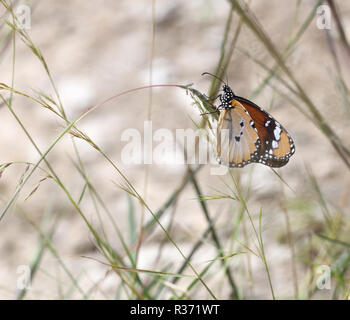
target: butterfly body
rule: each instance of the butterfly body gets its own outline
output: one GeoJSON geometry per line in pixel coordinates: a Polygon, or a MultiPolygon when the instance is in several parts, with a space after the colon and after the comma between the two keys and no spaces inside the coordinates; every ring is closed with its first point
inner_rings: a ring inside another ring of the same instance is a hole
{"type": "Polygon", "coordinates": [[[223,87],[224,94],[220,95],[221,105],[217,108],[220,112],[217,129],[217,159],[219,163],[232,167],[236,167],[240,168],[246,165],[254,162],[263,164],[272,167],[281,167],[288,163],[289,159],[295,152],[295,147],[292,138],[279,122],[274,119],[271,115],[255,104],[247,99],[235,95],[229,86],[225,84],[223,87]]]}

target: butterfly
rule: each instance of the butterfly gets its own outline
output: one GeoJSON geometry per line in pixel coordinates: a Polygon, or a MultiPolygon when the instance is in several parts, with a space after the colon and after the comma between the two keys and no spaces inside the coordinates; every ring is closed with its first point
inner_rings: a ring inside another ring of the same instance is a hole
{"type": "Polygon", "coordinates": [[[290,158],[295,152],[295,146],[291,137],[284,127],[268,113],[251,101],[242,97],[236,96],[230,87],[222,80],[219,78],[224,84],[222,88],[223,94],[219,94],[221,104],[216,109],[220,114],[217,126],[217,144],[216,148],[217,156],[217,161],[221,164],[231,167],[241,168],[251,163],[260,163],[272,167],[281,167],[287,164],[290,158]]]}

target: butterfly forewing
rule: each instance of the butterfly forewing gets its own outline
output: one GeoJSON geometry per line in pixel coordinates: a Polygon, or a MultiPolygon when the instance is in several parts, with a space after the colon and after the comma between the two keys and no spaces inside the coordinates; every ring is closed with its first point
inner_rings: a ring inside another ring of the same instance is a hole
{"type": "Polygon", "coordinates": [[[217,158],[220,163],[232,167],[242,167],[252,162],[256,162],[259,154],[260,142],[258,134],[252,119],[243,106],[237,101],[232,107],[223,109],[220,114],[217,130],[217,158]]]}

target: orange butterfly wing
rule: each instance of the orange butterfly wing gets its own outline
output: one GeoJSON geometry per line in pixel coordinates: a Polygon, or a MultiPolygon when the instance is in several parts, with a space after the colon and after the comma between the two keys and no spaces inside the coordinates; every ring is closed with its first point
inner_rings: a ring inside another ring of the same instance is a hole
{"type": "Polygon", "coordinates": [[[252,162],[257,162],[257,158],[259,154],[259,147],[260,143],[257,131],[251,124],[252,120],[250,116],[243,106],[237,100],[234,106],[222,110],[218,121],[217,132],[217,159],[219,163],[232,167],[243,167],[252,162]]]}
{"type": "MultiPolygon", "coordinates": [[[[285,130],[283,126],[264,110],[249,100],[241,97],[236,96],[233,98],[241,103],[247,111],[253,120],[261,142],[260,153],[260,163],[262,163],[272,167],[281,167],[288,163],[289,159],[295,152],[295,145],[289,133],[285,130]]],[[[232,104],[235,103],[233,99],[232,104]]]]}

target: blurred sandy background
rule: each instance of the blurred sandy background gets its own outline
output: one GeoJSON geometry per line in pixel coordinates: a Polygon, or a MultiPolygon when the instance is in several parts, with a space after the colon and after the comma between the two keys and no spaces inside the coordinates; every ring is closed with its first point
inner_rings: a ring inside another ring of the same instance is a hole
{"type": "MultiPolygon", "coordinates": [[[[32,1],[30,36],[45,57],[69,118],[73,119],[87,108],[125,90],[148,84],[152,39],[152,6],[149,0],[125,1],[41,1],[32,1]]],[[[280,172],[295,193],[284,187],[283,194],[281,182],[268,167],[257,165],[249,166],[240,171],[242,181],[253,180],[248,204],[251,212],[257,214],[262,205],[265,248],[276,296],[280,298],[293,296],[290,263],[290,251],[282,239],[285,235],[285,220],[280,207],[282,194],[296,203],[307,199],[312,203],[314,195],[306,178],[305,165],[311,167],[329,201],[349,215],[349,173],[326,138],[290,104],[267,87],[254,101],[270,112],[288,129],[296,144],[296,153],[280,172]]],[[[119,279],[106,266],[81,256],[103,259],[94,248],[88,228],[61,191],[50,179],[43,181],[35,194],[25,201],[44,174],[36,171],[0,224],[0,299],[16,298],[17,267],[31,263],[37,247],[38,234],[23,215],[27,215],[39,225],[46,210],[64,214],[53,237],[53,242],[59,255],[85,290],[98,284],[91,298],[113,298],[119,279]]],[[[227,1],[201,0],[156,1],[153,84],[193,84],[196,89],[206,94],[212,79],[200,76],[203,71],[213,71],[219,58],[221,42],[230,7],[227,1]]],[[[349,117],[332,79],[333,64],[324,31],[316,28],[316,17],[299,42],[288,63],[304,88],[334,129],[345,141],[349,141],[349,117]]],[[[78,127],[89,135],[119,167],[140,192],[144,193],[145,165],[122,164],[119,154],[125,143],[121,141],[121,133],[128,128],[143,130],[143,123],[147,118],[149,91],[143,90],[113,100],[86,117],[78,127]]],[[[127,220],[128,200],[125,193],[115,186],[123,181],[108,163],[87,143],[76,140],[89,177],[100,193],[124,233],[128,237],[127,220]]],[[[194,127],[191,118],[200,121],[199,113],[184,90],[173,88],[153,89],[152,128],[185,129],[194,127]]],[[[171,234],[186,254],[208,226],[190,183],[176,203],[176,208],[170,208],[161,221],[166,224],[172,213],[174,218],[171,234]]],[[[281,50],[285,47],[293,22],[295,2],[251,0],[252,9],[276,46],[281,50]]],[[[64,123],[48,111],[17,95],[12,105],[42,150],[46,149],[63,129],[64,123]]],[[[53,299],[64,297],[82,299],[80,292],[69,293],[71,283],[52,255],[46,252],[26,298],[53,299]]],[[[1,106],[0,138],[1,162],[37,162],[39,156],[6,107],[1,106]]],[[[54,96],[48,78],[38,60],[17,37],[16,46],[15,89],[35,95],[35,90],[54,96]]],[[[146,199],[152,209],[157,210],[181,182],[187,166],[167,164],[149,166],[148,185],[146,199]]],[[[228,69],[229,81],[237,95],[248,97],[264,78],[267,73],[236,50],[228,69]]],[[[74,151],[70,137],[66,136],[49,155],[48,159],[76,200],[85,184],[72,162],[74,151]]],[[[159,244],[164,237],[158,226],[142,246],[138,268],[161,270],[168,262],[177,266],[184,260],[167,240],[160,262],[156,260],[159,244]]],[[[313,235],[312,227],[322,215],[316,199],[311,209],[289,211],[296,239],[301,242],[313,235]]],[[[212,217],[221,212],[217,227],[225,244],[237,218],[231,201],[208,202],[212,217]]],[[[271,298],[263,264],[252,256],[253,286],[244,293],[249,298],[271,298]]],[[[11,196],[26,166],[22,164],[15,164],[6,169],[0,180],[0,199],[2,208],[11,196]]],[[[249,30],[244,25],[237,45],[272,66],[272,60],[249,30]]],[[[226,191],[220,177],[211,176],[208,164],[197,174],[204,194],[214,194],[214,189],[226,191]]],[[[1,54],[0,82],[10,85],[12,73],[12,46],[1,54]]],[[[231,262],[233,273],[240,287],[249,288],[245,272],[246,258],[242,256],[231,262]]],[[[200,269],[216,254],[210,237],[192,262],[200,269]]],[[[229,288],[222,284],[222,274],[209,281],[220,298],[229,298],[229,288]]],[[[350,2],[338,1],[347,35],[350,39],[350,2]]],[[[315,2],[304,0],[301,5],[294,31],[310,11],[315,2]]],[[[99,223],[89,198],[82,202],[82,208],[92,223],[99,223]]],[[[122,248],[106,217],[105,229],[110,232],[111,242],[117,250],[122,248]]],[[[349,81],[349,64],[340,51],[345,79],[349,81]]],[[[206,291],[193,292],[193,298],[209,298],[206,291]]],[[[306,270],[298,259],[299,278],[303,280],[306,270]]],[[[239,18],[235,13],[232,34],[239,18]]],[[[135,200],[138,218],[142,211],[135,200]]],[[[251,227],[247,226],[249,237],[253,238],[251,227]]],[[[329,297],[329,292],[321,292],[320,296],[329,297]]],[[[302,260],[302,251],[295,254],[302,260]]],[[[152,217],[146,212],[146,222],[152,217]]]]}

